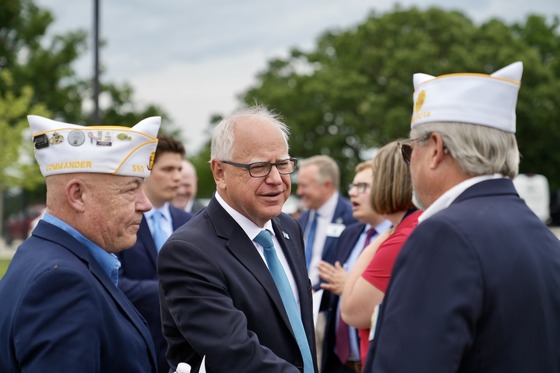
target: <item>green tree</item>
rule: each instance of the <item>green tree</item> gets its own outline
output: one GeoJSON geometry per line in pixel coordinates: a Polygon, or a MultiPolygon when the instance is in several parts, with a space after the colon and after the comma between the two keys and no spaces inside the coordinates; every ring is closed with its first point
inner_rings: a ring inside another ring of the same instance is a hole
{"type": "Polygon", "coordinates": [[[543,173],[548,176],[554,188],[560,187],[560,176],[555,171],[560,162],[560,153],[551,151],[560,141],[560,132],[556,128],[560,121],[558,88],[560,83],[560,40],[557,17],[551,23],[541,16],[530,15],[525,22],[509,25],[498,19],[492,19],[478,25],[459,12],[431,8],[423,11],[416,8],[404,9],[397,6],[393,11],[378,15],[373,12],[360,24],[345,30],[328,31],[318,38],[316,47],[310,52],[293,49],[288,58],[270,60],[266,69],[258,74],[257,82],[240,97],[247,106],[259,102],[277,110],[291,127],[291,154],[300,157],[326,153],[336,159],[341,167],[343,185],[351,179],[354,167],[361,159],[364,150],[382,145],[394,139],[407,136],[412,112],[412,74],[422,72],[437,75],[462,71],[490,73],[515,61],[524,61],[525,69],[517,112],[519,145],[523,156],[521,172],[543,173]]]}
{"type": "MultiPolygon", "coordinates": [[[[32,105],[33,90],[30,86],[21,87],[17,96],[14,92],[13,80],[8,70],[3,70],[0,74],[0,79],[4,84],[4,93],[0,99],[0,150],[0,175],[0,197],[8,188],[19,186],[29,189],[35,188],[42,180],[39,168],[33,158],[32,142],[24,137],[25,130],[29,127],[25,116],[29,113],[46,116],[50,115],[43,105],[32,105]]],[[[0,227],[3,226],[4,207],[2,198],[0,198],[0,227]]]]}
{"type": "MultiPolygon", "coordinates": [[[[80,120],[82,116],[82,103],[88,88],[88,84],[77,76],[71,65],[86,48],[86,39],[87,35],[85,31],[76,31],[63,35],[57,35],[49,40],[45,36],[48,29],[54,20],[53,15],[47,10],[41,9],[31,0],[12,0],[0,3],[0,62],[0,68],[7,68],[11,71],[14,81],[14,94],[18,95],[24,87],[29,86],[33,87],[34,93],[33,101],[44,103],[52,112],[53,116],[70,122],[80,120]]],[[[4,82],[0,82],[0,92],[4,92],[4,82]]]]}
{"type": "MultiPolygon", "coordinates": [[[[11,0],[0,2],[0,71],[8,71],[11,73],[0,75],[0,102],[7,107],[17,102],[16,108],[11,108],[9,113],[2,112],[1,123],[3,133],[2,154],[2,162],[7,161],[10,167],[0,166],[0,192],[7,186],[19,186],[28,191],[43,182],[37,167],[31,167],[35,174],[28,174],[28,164],[19,161],[20,157],[15,154],[23,149],[16,145],[24,143],[30,145],[30,141],[21,137],[23,132],[28,126],[25,121],[27,114],[47,115],[58,120],[84,125],[100,123],[91,123],[91,113],[83,109],[92,96],[92,79],[78,76],[72,65],[86,49],[88,33],[84,30],[77,30],[60,35],[48,36],[47,31],[54,21],[52,13],[48,10],[39,8],[32,0],[11,0]],[[4,156],[8,151],[11,156],[4,156]]],[[[177,134],[172,128],[167,128],[168,116],[161,108],[154,104],[141,107],[134,103],[132,87],[128,84],[119,85],[102,80],[100,89],[105,105],[101,109],[101,124],[114,124],[132,126],[145,117],[159,115],[164,118],[164,133],[177,134]]],[[[3,204],[3,193],[0,193],[0,204],[3,204]]],[[[0,206],[0,218],[4,216],[0,206]]]]}
{"type": "MultiPolygon", "coordinates": [[[[55,118],[76,124],[100,124],[91,122],[91,113],[83,110],[83,103],[92,99],[92,79],[79,77],[72,65],[87,48],[88,31],[84,30],[77,30],[48,38],[47,31],[56,20],[49,10],[39,8],[32,0],[11,0],[0,3],[0,68],[10,68],[16,87],[32,86],[34,91],[33,102],[44,103],[55,118]]],[[[152,115],[160,115],[168,120],[168,116],[162,108],[154,104],[150,104],[145,107],[138,107],[133,101],[133,92],[130,84],[119,85],[101,80],[100,91],[106,103],[101,109],[101,124],[118,124],[132,126],[145,117],[152,115]]],[[[3,82],[0,82],[0,95],[3,90],[3,82]]],[[[14,93],[19,94],[19,87],[14,93]]]]}
{"type": "MultiPolygon", "coordinates": [[[[197,171],[198,183],[198,187],[197,198],[211,198],[216,189],[216,186],[211,169],[209,164],[211,151],[210,146],[210,140],[197,155],[193,155],[187,154],[187,156],[194,166],[197,171]]],[[[210,125],[209,132],[224,118],[220,115],[216,114],[210,118],[210,125]]]]}

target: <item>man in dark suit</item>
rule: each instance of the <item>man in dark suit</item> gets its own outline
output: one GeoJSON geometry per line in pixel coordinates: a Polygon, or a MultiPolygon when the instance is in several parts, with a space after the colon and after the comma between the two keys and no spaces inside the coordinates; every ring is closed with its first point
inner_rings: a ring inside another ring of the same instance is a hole
{"type": "Polygon", "coordinates": [[[273,114],[261,106],[247,109],[222,120],[214,130],[211,147],[211,169],[218,189],[207,207],[176,231],[165,244],[158,259],[158,265],[164,334],[169,344],[168,359],[174,367],[180,362],[187,362],[197,371],[204,356],[206,372],[271,372],[316,372],[316,357],[313,330],[311,291],[306,269],[301,231],[297,221],[280,211],[291,190],[290,174],[295,171],[296,159],[289,157],[287,127],[273,114]]]}
{"type": "Polygon", "coordinates": [[[190,213],[195,214],[205,207],[203,203],[196,199],[198,180],[196,170],[193,164],[189,161],[185,159],[182,164],[179,186],[175,195],[175,196],[171,202],[173,206],[184,210],[190,213]]]}
{"type": "MultiPolygon", "coordinates": [[[[343,291],[348,273],[365,247],[380,234],[391,228],[391,222],[386,220],[374,211],[370,202],[370,193],[373,180],[373,161],[360,162],[356,167],[353,183],[347,186],[354,217],[360,222],[348,226],[342,233],[337,241],[334,250],[337,254],[334,265],[322,260],[318,265],[320,277],[325,282],[320,286],[327,291],[323,297],[327,305],[326,316],[325,334],[322,352],[321,373],[350,373],[361,372],[360,338],[364,338],[363,334],[358,336],[358,330],[344,323],[340,316],[340,297],[343,291]],[[337,340],[343,338],[344,342],[337,340]],[[337,351],[337,345],[341,351],[337,351]]],[[[367,331],[364,336],[367,338],[367,331]]]]}
{"type": "Polygon", "coordinates": [[[35,116],[28,116],[33,135],[36,157],[47,184],[47,211],[30,236],[17,251],[5,275],[0,281],[0,372],[157,372],[155,353],[151,337],[143,319],[117,286],[119,262],[114,254],[130,247],[135,241],[142,213],[152,207],[141,187],[151,167],[151,155],[155,150],[160,122],[159,117],[145,119],[132,128],[103,126],[86,127],[58,122],[35,116]]]}
{"type": "Polygon", "coordinates": [[[515,109],[523,65],[518,61],[490,75],[476,74],[454,74],[435,77],[424,74],[415,74],[414,113],[412,120],[411,139],[401,145],[405,160],[409,161],[416,201],[425,211],[419,220],[418,226],[404,246],[394,267],[392,278],[382,305],[376,334],[369,352],[364,372],[509,372],[560,372],[560,291],[560,242],[518,196],[511,180],[518,172],[519,156],[515,134],[515,109]]]}
{"type": "Polygon", "coordinates": [[[144,212],[138,233],[138,239],[132,248],[119,254],[119,259],[121,263],[119,286],[147,321],[154,343],[158,359],[159,372],[167,372],[170,368],[165,356],[167,344],[163,336],[162,331],[157,274],[157,256],[163,242],[158,243],[158,239],[164,241],[170,236],[172,232],[188,221],[193,215],[170,205],[170,201],[174,196],[178,186],[185,149],[181,142],[169,136],[160,135],[150,176],[145,180],[143,188],[152,205],[152,210],[144,212]],[[159,221],[153,220],[159,217],[159,221]]]}
{"type": "Polygon", "coordinates": [[[319,275],[317,267],[318,262],[323,260],[333,264],[336,254],[334,249],[338,238],[346,226],[357,222],[352,213],[352,207],[350,201],[339,194],[340,180],[340,171],[334,159],[325,155],[320,155],[301,160],[297,176],[298,182],[297,194],[306,209],[300,216],[299,222],[304,232],[309,276],[315,289],[319,289],[319,275]],[[317,219],[314,225],[313,219],[317,219]]]}
{"type": "Polygon", "coordinates": [[[349,200],[340,195],[339,191],[340,183],[340,172],[336,161],[327,155],[319,155],[302,160],[297,175],[298,186],[297,193],[305,209],[298,220],[304,233],[306,262],[314,293],[313,297],[315,314],[316,340],[318,347],[318,359],[322,362],[322,348],[324,336],[325,320],[325,312],[327,305],[327,297],[323,298],[323,291],[320,287],[320,281],[318,265],[321,260],[333,264],[337,255],[335,251],[336,243],[343,230],[349,225],[357,222],[352,213],[352,207],[349,200]]]}

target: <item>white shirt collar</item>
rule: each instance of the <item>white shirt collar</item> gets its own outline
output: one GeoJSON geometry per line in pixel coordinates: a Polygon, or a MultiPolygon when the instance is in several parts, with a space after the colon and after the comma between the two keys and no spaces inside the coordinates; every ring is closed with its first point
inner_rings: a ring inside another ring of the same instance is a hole
{"type": "Polygon", "coordinates": [[[319,213],[319,216],[328,221],[332,221],[332,218],[334,215],[338,201],[339,194],[340,193],[336,192],[318,209],[317,208],[317,213],[319,213]]]}
{"type": "Polygon", "coordinates": [[[263,228],[259,227],[249,219],[241,214],[230,206],[219,194],[220,193],[215,193],[215,197],[218,202],[226,211],[241,227],[248,237],[252,240],[259,234],[262,229],[266,229],[270,231],[271,234],[274,238],[274,231],[270,220],[266,222],[263,228]]]}
{"type": "Polygon", "coordinates": [[[448,190],[437,199],[422,213],[418,219],[418,224],[419,224],[427,219],[432,216],[450,206],[453,201],[461,194],[467,189],[474,185],[483,181],[489,180],[493,179],[504,178],[504,176],[500,174],[495,174],[493,175],[485,175],[473,177],[463,181],[448,190]]]}

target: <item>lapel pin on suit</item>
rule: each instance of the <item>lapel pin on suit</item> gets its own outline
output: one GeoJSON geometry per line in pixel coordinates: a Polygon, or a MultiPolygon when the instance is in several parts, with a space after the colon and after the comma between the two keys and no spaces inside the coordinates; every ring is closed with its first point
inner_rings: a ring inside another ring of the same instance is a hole
{"type": "Polygon", "coordinates": [[[284,238],[288,240],[290,239],[288,234],[286,232],[282,231],[282,234],[284,238]]]}

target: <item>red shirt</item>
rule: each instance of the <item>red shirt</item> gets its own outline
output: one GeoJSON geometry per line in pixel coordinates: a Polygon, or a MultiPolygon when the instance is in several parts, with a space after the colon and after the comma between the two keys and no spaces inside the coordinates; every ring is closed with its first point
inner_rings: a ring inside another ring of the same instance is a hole
{"type": "MultiPolygon", "coordinates": [[[[419,210],[405,216],[396,228],[394,232],[381,244],[368,266],[362,274],[363,278],[385,294],[387,288],[395,261],[402,247],[418,223],[418,218],[423,212],[419,210]]],[[[365,360],[369,346],[369,339],[370,329],[359,329],[360,345],[360,353],[362,364],[365,364],[365,360]]]]}

